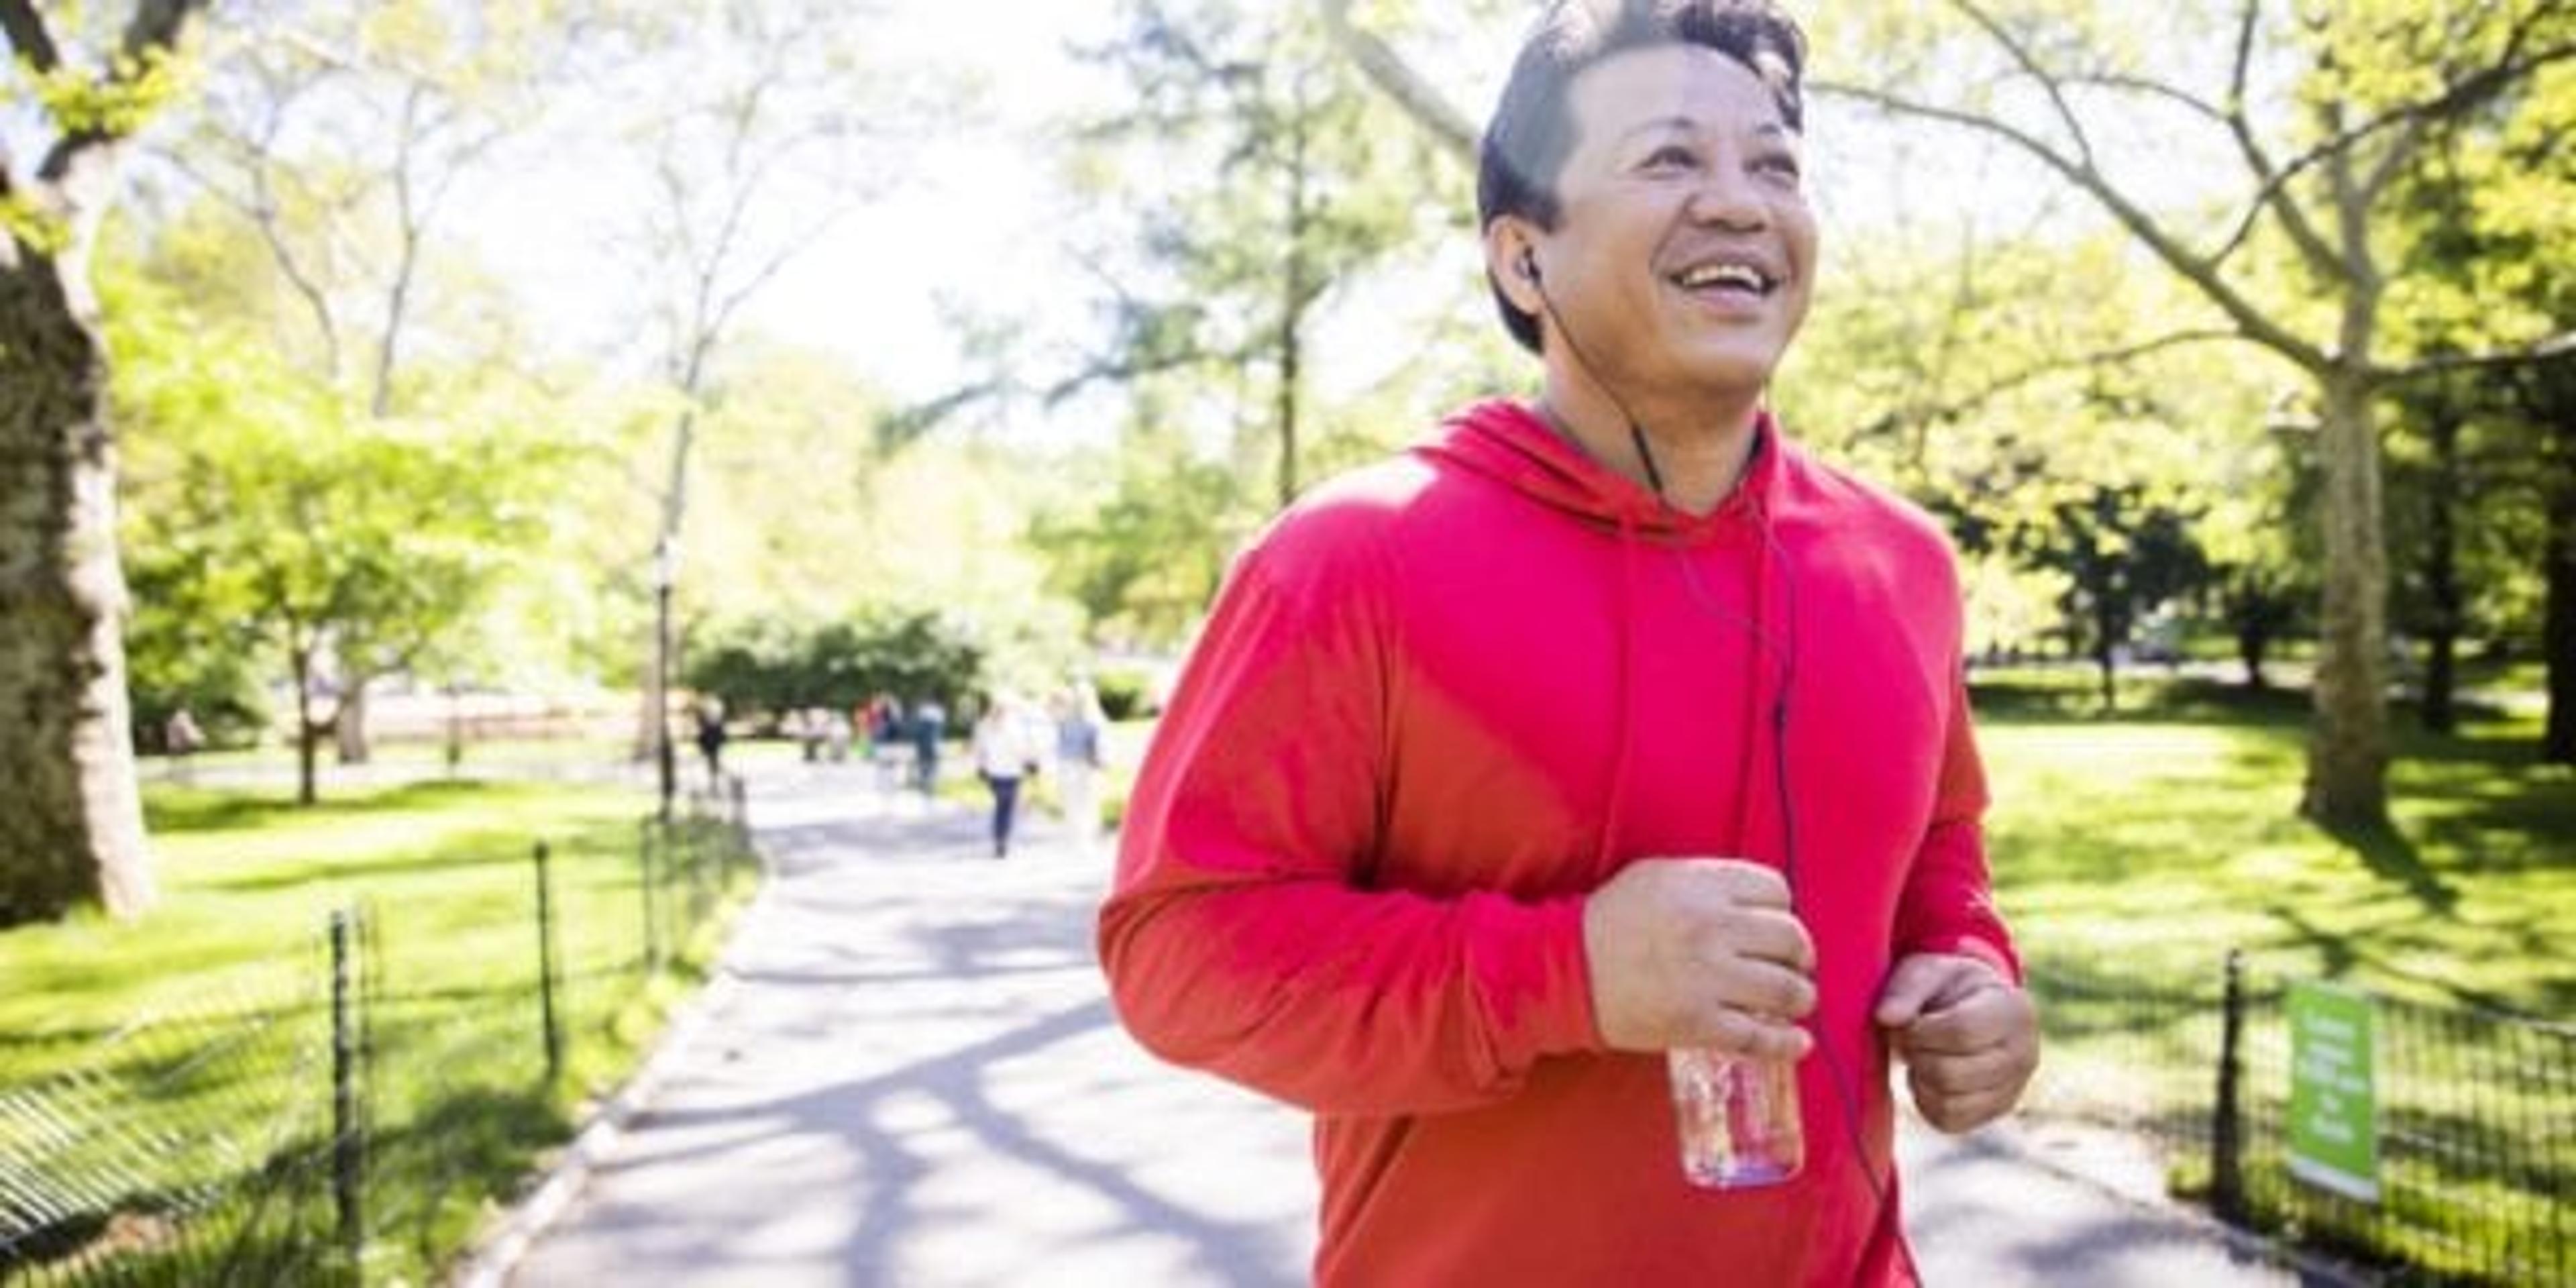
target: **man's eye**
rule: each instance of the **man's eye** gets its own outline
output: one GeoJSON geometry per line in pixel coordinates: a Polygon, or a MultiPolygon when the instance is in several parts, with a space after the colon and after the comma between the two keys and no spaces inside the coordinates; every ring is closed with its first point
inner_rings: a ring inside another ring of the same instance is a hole
{"type": "Polygon", "coordinates": [[[1651,170],[1664,170],[1694,167],[1697,162],[1696,156],[1686,148],[1676,145],[1668,145],[1656,149],[1645,158],[1642,167],[1651,170]]]}
{"type": "Polygon", "coordinates": [[[1784,154],[1764,157],[1757,160],[1754,167],[1758,172],[1794,182],[1801,177],[1802,169],[1797,159],[1784,154]]]}

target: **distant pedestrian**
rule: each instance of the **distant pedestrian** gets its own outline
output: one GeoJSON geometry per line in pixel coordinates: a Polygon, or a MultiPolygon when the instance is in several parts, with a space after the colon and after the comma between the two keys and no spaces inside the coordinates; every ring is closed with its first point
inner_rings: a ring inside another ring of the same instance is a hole
{"type": "Polygon", "coordinates": [[[828,717],[822,708],[809,706],[792,713],[790,720],[790,731],[799,743],[803,761],[807,763],[818,763],[822,758],[828,734],[828,717]]]}
{"type": "Polygon", "coordinates": [[[722,781],[722,754],[728,738],[725,722],[725,707],[721,699],[713,695],[706,695],[695,707],[695,740],[704,761],[711,790],[722,781]]]}
{"type": "Polygon", "coordinates": [[[987,787],[992,799],[991,833],[993,857],[1000,858],[1007,856],[1022,780],[1038,771],[1038,749],[1031,737],[1018,698],[1002,693],[989,702],[973,732],[973,755],[977,771],[987,787]]]}
{"type": "Polygon", "coordinates": [[[1102,747],[1106,719],[1092,685],[1079,681],[1057,696],[1055,718],[1056,789],[1061,812],[1071,829],[1078,846],[1088,851],[1099,831],[1098,773],[1104,762],[1102,747]]]}
{"type": "Polygon", "coordinates": [[[915,705],[909,731],[914,746],[917,787],[925,798],[935,797],[938,773],[939,747],[945,732],[947,712],[936,698],[924,698],[915,705]]]}
{"type": "Polygon", "coordinates": [[[876,786],[880,792],[892,792],[900,779],[900,761],[908,750],[903,745],[904,723],[897,703],[891,695],[880,693],[868,703],[866,714],[870,757],[875,767],[876,786]]]}
{"type": "Polygon", "coordinates": [[[184,783],[190,781],[189,762],[192,755],[203,746],[204,738],[188,708],[180,707],[172,712],[165,722],[163,733],[164,749],[170,760],[173,780],[184,783]]]}

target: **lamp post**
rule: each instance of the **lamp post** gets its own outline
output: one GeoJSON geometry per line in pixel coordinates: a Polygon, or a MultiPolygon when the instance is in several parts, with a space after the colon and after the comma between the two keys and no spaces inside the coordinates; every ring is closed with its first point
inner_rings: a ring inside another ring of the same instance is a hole
{"type": "Polygon", "coordinates": [[[659,820],[666,825],[672,821],[676,788],[676,758],[670,727],[669,699],[671,675],[671,604],[679,557],[676,542],[666,532],[655,545],[652,579],[655,601],[654,693],[657,709],[654,713],[654,748],[658,768],[659,820]]]}

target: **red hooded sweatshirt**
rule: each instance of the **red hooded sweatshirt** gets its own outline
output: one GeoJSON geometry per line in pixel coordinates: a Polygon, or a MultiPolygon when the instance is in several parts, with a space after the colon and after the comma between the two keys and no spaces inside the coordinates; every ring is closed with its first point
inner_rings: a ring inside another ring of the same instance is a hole
{"type": "Polygon", "coordinates": [[[1291,508],[1233,568],[1152,743],[1133,794],[1098,944],[1122,1021],[1149,1050],[1312,1110],[1323,1193],[1316,1280],[1331,1285],[1885,1284],[1900,1281],[1886,1050],[1869,1016],[1894,959],[1916,950],[1974,953],[2019,977],[2008,935],[1992,906],[1979,820],[1987,799],[1964,696],[1956,571],[1937,527],[1911,507],[1814,461],[1765,422],[1744,484],[1711,516],[1685,516],[1595,463],[1519,405],[1489,401],[1452,420],[1435,443],[1322,486],[1291,508]],[[1593,1024],[1581,901],[1629,861],[1653,856],[1737,856],[1784,867],[1818,957],[1817,1052],[1799,1066],[1805,1167],[1787,1184],[1725,1193],[1692,1187],[1682,1174],[1662,1057],[1607,1049],[1593,1024]]]}

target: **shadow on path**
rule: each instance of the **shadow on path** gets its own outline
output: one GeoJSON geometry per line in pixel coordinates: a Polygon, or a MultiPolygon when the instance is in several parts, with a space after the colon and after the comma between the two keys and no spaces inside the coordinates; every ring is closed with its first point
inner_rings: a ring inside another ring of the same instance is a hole
{"type": "Polygon", "coordinates": [[[1107,874],[1038,827],[1009,861],[984,856],[981,814],[916,802],[809,791],[753,800],[753,818],[774,882],[728,956],[728,991],[652,1110],[639,1118],[574,1210],[512,1275],[514,1284],[998,1284],[1072,1282],[1253,1285],[1302,1283],[1311,1251],[1313,1208],[1302,1121],[1288,1111],[1152,1063],[1116,1028],[1092,954],[1092,911],[1107,874]]]}

